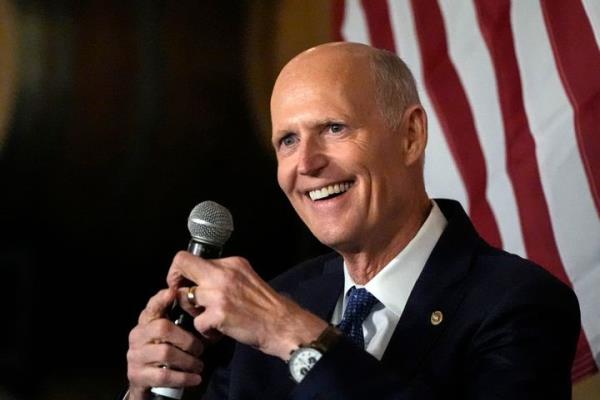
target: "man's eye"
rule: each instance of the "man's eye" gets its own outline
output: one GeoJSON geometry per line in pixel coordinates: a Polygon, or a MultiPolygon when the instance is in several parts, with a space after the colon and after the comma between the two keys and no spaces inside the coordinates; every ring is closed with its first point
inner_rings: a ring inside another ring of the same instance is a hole
{"type": "Polygon", "coordinates": [[[344,130],[344,126],[345,125],[341,124],[334,123],[329,125],[329,130],[333,133],[340,133],[344,130]]]}
{"type": "Polygon", "coordinates": [[[280,145],[284,146],[285,147],[289,147],[296,143],[297,139],[296,135],[290,134],[287,135],[280,139],[280,145]]]}

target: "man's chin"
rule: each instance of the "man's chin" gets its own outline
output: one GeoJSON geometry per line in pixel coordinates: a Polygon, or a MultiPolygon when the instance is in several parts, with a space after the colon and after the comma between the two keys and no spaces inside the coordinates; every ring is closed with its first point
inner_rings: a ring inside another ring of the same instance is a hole
{"type": "Polygon", "coordinates": [[[340,231],[332,232],[316,232],[313,230],[311,230],[314,236],[318,239],[320,243],[334,250],[339,253],[350,252],[358,246],[352,239],[348,232],[338,232],[340,231]]]}

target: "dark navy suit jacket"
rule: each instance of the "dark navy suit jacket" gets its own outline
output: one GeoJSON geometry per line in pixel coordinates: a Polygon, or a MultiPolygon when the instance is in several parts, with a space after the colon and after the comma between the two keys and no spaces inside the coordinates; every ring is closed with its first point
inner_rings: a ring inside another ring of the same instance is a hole
{"type": "MultiPolygon", "coordinates": [[[[427,262],[411,293],[404,311],[381,361],[343,340],[326,354],[309,373],[301,384],[295,384],[289,377],[287,364],[277,358],[265,355],[248,346],[237,344],[225,365],[214,373],[204,399],[505,399],[568,399],[571,395],[570,370],[580,329],[580,318],[577,300],[572,290],[538,266],[519,257],[491,247],[480,238],[460,205],[451,200],[436,200],[449,222],[427,262]],[[430,321],[434,311],[442,311],[442,322],[435,325],[430,321]]],[[[333,253],[306,262],[286,272],[272,282],[273,287],[288,295],[304,307],[326,320],[330,320],[334,308],[343,288],[343,260],[333,253]]]]}

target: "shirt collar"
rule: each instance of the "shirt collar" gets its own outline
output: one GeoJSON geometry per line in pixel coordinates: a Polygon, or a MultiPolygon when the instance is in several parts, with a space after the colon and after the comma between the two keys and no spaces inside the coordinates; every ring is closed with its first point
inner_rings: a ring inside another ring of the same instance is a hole
{"type": "MultiPolygon", "coordinates": [[[[405,247],[378,273],[364,286],[370,292],[387,308],[400,317],[408,300],[410,294],[431,253],[447,224],[446,219],[434,200],[432,200],[432,208],[429,215],[417,233],[405,247]]],[[[344,261],[344,295],[353,286],[359,287],[363,286],[355,284],[348,271],[346,263],[344,261]]],[[[344,309],[346,302],[346,296],[344,296],[344,309]]]]}

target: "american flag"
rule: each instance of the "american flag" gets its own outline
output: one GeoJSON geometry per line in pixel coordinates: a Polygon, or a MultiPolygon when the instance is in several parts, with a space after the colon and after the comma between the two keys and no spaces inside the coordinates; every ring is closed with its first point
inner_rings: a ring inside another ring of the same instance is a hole
{"type": "Polygon", "coordinates": [[[334,2],[334,30],[340,40],[366,43],[395,52],[408,64],[415,76],[422,102],[428,113],[429,133],[425,172],[428,192],[432,196],[458,199],[468,211],[481,235],[492,244],[537,262],[574,288],[580,302],[583,328],[572,373],[575,381],[598,370],[600,362],[600,2],[596,0],[477,0],[349,0],[334,2]]]}

